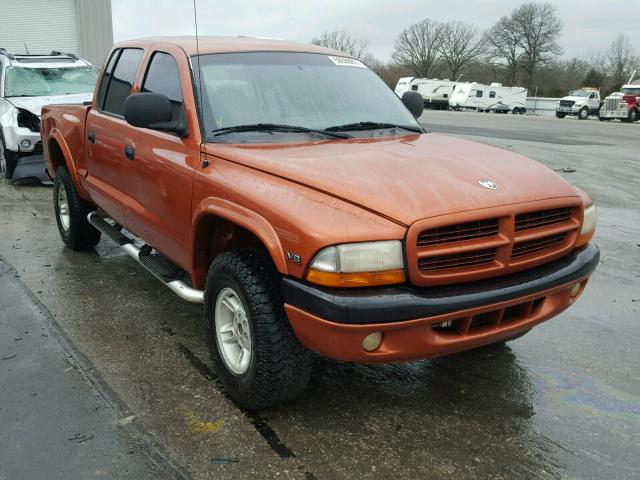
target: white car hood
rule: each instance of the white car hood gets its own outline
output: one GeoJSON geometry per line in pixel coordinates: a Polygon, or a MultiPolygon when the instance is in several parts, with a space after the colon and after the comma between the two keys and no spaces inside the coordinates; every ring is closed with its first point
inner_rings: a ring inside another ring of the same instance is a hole
{"type": "Polygon", "coordinates": [[[93,93],[88,93],[84,94],[63,95],[49,96],[25,97],[5,97],[5,99],[16,107],[27,110],[40,117],[42,106],[50,104],[63,104],[67,103],[80,104],[81,102],[92,101],[93,93]]]}
{"type": "Polygon", "coordinates": [[[581,101],[588,101],[589,99],[588,97],[570,96],[564,96],[566,97],[562,97],[561,100],[567,100],[576,102],[581,101]]]}

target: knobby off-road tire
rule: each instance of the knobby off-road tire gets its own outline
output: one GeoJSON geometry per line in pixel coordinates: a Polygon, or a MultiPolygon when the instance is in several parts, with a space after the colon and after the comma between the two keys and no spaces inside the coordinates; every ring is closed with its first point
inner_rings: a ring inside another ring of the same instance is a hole
{"type": "Polygon", "coordinates": [[[88,213],[95,209],[91,203],[81,198],[66,167],[60,166],[56,171],[53,189],[53,196],[54,208],[58,229],[63,242],[73,250],[82,250],[96,246],[100,242],[101,233],[90,224],[87,219],[88,213]]]}
{"type": "Polygon", "coordinates": [[[280,292],[280,278],[271,260],[265,252],[251,249],[223,253],[216,258],[209,269],[205,289],[205,303],[204,310],[207,327],[209,348],[219,376],[229,396],[245,409],[254,410],[276,405],[299,396],[307,385],[311,373],[312,355],[298,341],[288,322],[280,292]],[[249,362],[240,361],[230,366],[230,358],[237,349],[229,353],[228,344],[233,342],[232,335],[248,333],[249,338],[239,342],[250,350],[249,362]],[[233,333],[222,333],[220,326],[230,321],[239,324],[233,333]],[[223,305],[225,300],[236,306],[226,309],[237,313],[230,315],[223,305]]]}

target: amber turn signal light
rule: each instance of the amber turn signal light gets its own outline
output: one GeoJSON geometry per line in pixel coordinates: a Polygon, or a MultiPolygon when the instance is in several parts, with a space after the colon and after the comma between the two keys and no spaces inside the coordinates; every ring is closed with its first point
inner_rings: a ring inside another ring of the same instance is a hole
{"type": "Polygon", "coordinates": [[[327,272],[310,268],[307,273],[306,278],[309,282],[322,286],[342,288],[376,286],[405,283],[405,275],[403,269],[390,270],[378,272],[367,272],[347,273],[327,272]]]}
{"type": "Polygon", "coordinates": [[[577,239],[574,245],[575,248],[578,248],[587,245],[588,243],[594,236],[595,231],[593,230],[591,231],[580,235],[577,239]]]}

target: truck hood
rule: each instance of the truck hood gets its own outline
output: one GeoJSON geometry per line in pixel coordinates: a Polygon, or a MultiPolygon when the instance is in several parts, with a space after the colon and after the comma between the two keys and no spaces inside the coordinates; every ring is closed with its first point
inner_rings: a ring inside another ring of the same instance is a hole
{"type": "Polygon", "coordinates": [[[572,96],[567,96],[563,97],[559,100],[567,100],[576,102],[581,101],[586,101],[590,100],[586,97],[572,96]]]}
{"type": "Polygon", "coordinates": [[[62,104],[71,103],[76,104],[92,100],[93,93],[87,93],[85,94],[59,95],[53,96],[20,97],[6,97],[5,99],[16,107],[27,110],[40,117],[42,106],[50,104],[62,104]]]}
{"type": "Polygon", "coordinates": [[[458,212],[553,198],[579,196],[578,192],[559,175],[531,159],[499,148],[439,134],[413,135],[361,140],[332,141],[300,145],[207,145],[208,153],[302,184],[370,210],[407,226],[420,219],[458,212]],[[497,183],[498,189],[492,190],[482,186],[477,182],[484,179],[497,183]]]}

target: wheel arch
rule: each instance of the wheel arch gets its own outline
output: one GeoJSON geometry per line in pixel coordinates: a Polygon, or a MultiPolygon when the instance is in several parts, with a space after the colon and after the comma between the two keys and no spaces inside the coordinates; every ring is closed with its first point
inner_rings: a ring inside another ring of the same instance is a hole
{"type": "Polygon", "coordinates": [[[288,274],[287,266],[281,242],[273,226],[263,217],[257,213],[242,206],[220,198],[206,198],[195,209],[192,223],[191,244],[192,281],[195,288],[203,288],[209,266],[212,260],[220,253],[240,248],[257,247],[263,248],[271,258],[277,271],[282,274],[288,274]]]}
{"type": "Polygon", "coordinates": [[[73,160],[73,156],[61,132],[57,129],[53,129],[48,136],[44,151],[46,170],[47,175],[53,180],[56,171],[58,167],[62,166],[66,167],[81,197],[88,200],[90,198],[86,191],[83,187],[79,180],[75,163],[73,160]]]}

